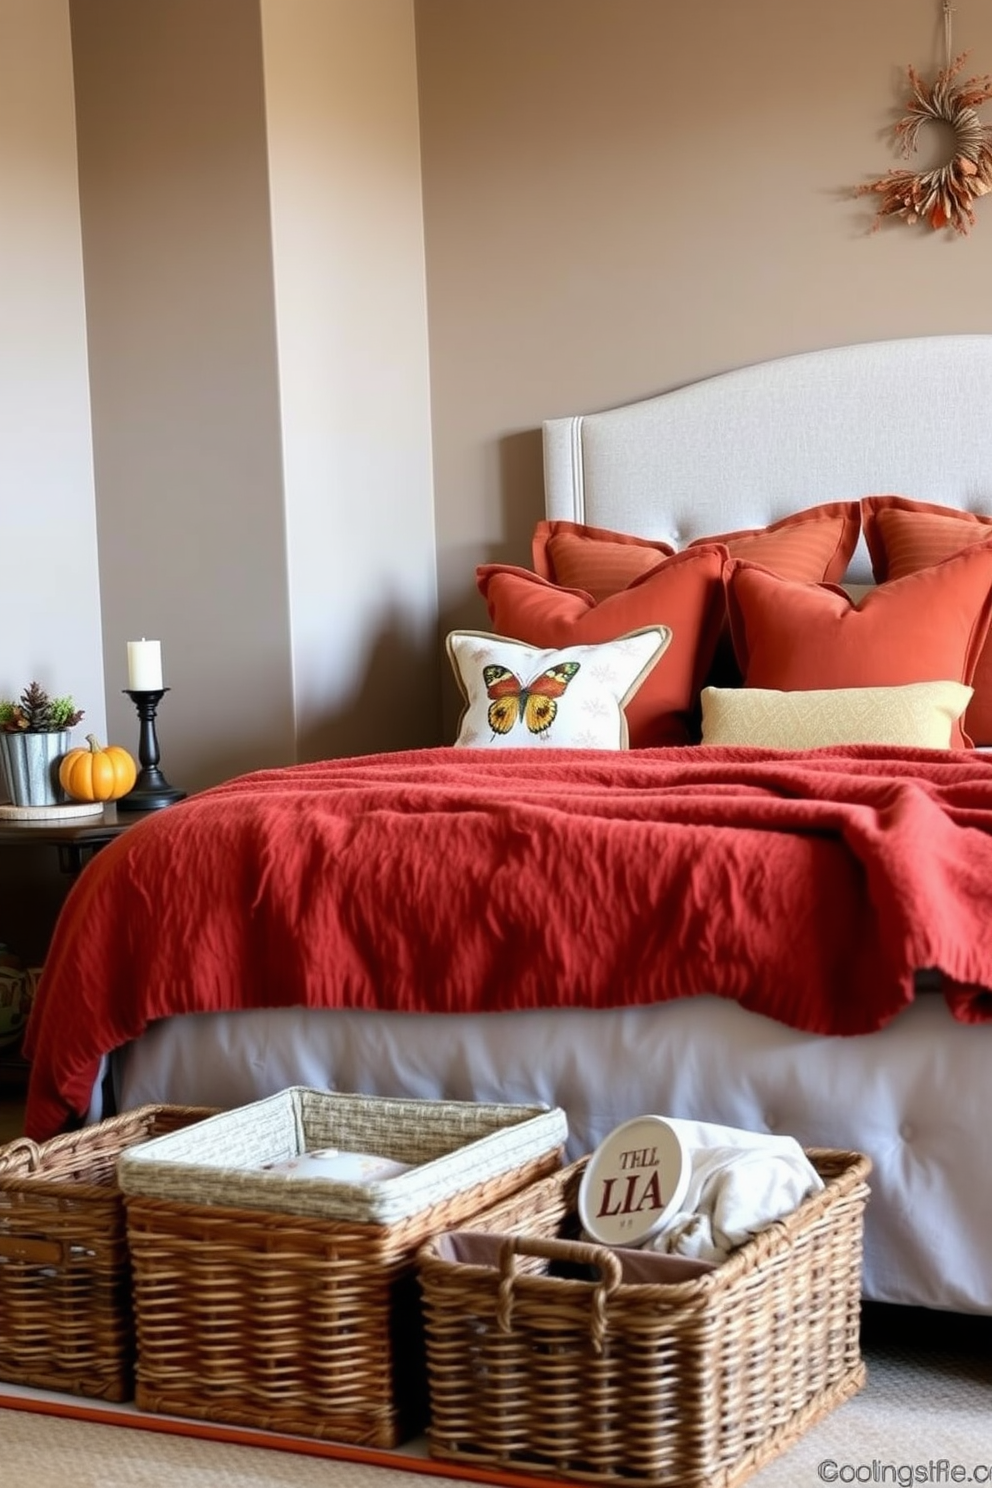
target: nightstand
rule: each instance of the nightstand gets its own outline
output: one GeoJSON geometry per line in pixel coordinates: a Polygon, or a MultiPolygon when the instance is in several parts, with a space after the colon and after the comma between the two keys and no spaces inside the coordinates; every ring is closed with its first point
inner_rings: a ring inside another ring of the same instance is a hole
{"type": "Polygon", "coordinates": [[[158,813],[153,811],[141,812],[119,812],[115,803],[106,803],[100,815],[64,820],[0,820],[0,849],[25,848],[43,845],[56,849],[60,870],[67,875],[76,875],[92,855],[108,842],[139,822],[158,813]]]}
{"type": "MultiPolygon", "coordinates": [[[[115,838],[157,812],[120,812],[114,803],[107,803],[100,814],[61,820],[0,819],[0,939],[27,965],[41,965],[62,903],[74,880],[98,851],[115,838]]],[[[0,1099],[17,1099],[26,1089],[28,1067],[16,1043],[0,1046],[0,1099]]]]}

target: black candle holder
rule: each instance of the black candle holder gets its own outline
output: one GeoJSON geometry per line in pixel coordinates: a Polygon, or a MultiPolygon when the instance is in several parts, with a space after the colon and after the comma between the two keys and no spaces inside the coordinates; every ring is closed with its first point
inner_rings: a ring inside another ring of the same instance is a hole
{"type": "Polygon", "coordinates": [[[133,790],[116,801],[117,811],[143,811],[160,809],[186,797],[187,792],[170,786],[158,767],[160,754],[155,725],[157,707],[168,688],[152,690],[123,689],[135,705],[140,721],[138,755],[140,767],[133,790]]]}

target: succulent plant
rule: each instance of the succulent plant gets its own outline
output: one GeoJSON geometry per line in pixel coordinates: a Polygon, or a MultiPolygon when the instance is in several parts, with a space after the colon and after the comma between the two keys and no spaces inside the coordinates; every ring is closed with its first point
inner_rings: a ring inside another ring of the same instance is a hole
{"type": "Polygon", "coordinates": [[[53,698],[34,680],[21,694],[17,702],[0,698],[0,730],[10,733],[24,732],[35,733],[50,733],[72,728],[82,719],[85,711],[77,709],[71,696],[53,698]]]}

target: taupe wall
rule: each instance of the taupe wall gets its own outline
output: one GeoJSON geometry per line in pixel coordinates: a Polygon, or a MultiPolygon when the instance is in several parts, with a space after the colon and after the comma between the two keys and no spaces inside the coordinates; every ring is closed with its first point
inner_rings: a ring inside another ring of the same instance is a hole
{"type": "Polygon", "coordinates": [[[244,0],[156,0],[136,7],[131,0],[72,0],[71,11],[108,719],[115,741],[136,747],[137,723],[127,697],[126,639],[160,638],[167,695],[158,714],[163,767],[172,784],[193,788],[251,768],[291,761],[294,752],[292,676],[259,7],[244,0]]]}
{"type": "Polygon", "coordinates": [[[162,762],[171,783],[193,789],[266,765],[435,742],[439,703],[425,284],[412,0],[121,0],[71,0],[108,714],[118,742],[135,738],[134,712],[124,697],[125,639],[146,635],[162,640],[169,693],[158,714],[162,762]]]}
{"type": "Polygon", "coordinates": [[[439,656],[436,644],[436,567],[431,475],[428,345],[413,0],[263,0],[262,11],[286,522],[298,757],[302,760],[435,743],[439,705],[439,656]]]}
{"type": "MultiPolygon", "coordinates": [[[[471,576],[479,560],[527,561],[530,530],[542,511],[540,424],[544,418],[613,405],[762,358],[833,344],[915,334],[992,329],[992,199],[978,204],[978,225],[967,240],[891,224],[872,237],[870,200],[852,200],[852,188],[899,163],[888,132],[901,111],[907,62],[928,73],[945,58],[939,8],[932,0],[841,0],[817,6],[784,0],[708,0],[705,5],[645,0],[416,0],[431,350],[435,493],[442,625],[486,622],[471,576]]],[[[958,4],[954,10],[954,50],[971,50],[966,73],[992,71],[992,9],[958,4]]],[[[445,727],[451,728],[455,700],[448,692],[445,727]]],[[[797,491],[797,506],[818,494],[797,491]]]]}
{"type": "MultiPolygon", "coordinates": [[[[900,111],[907,62],[929,72],[943,60],[940,12],[933,0],[840,0],[828,7],[754,0],[320,0],[0,0],[0,168],[11,209],[3,247],[5,413],[0,478],[9,616],[0,691],[36,669],[102,717],[101,676],[111,734],[137,742],[124,684],[126,638],[158,633],[172,690],[159,718],[167,773],[192,789],[255,765],[451,738],[457,701],[439,657],[446,628],[486,622],[472,574],[484,559],[527,560],[529,532],[541,511],[541,420],[610,405],[771,355],[871,338],[991,328],[992,200],[968,240],[891,225],[870,236],[871,207],[851,190],[897,162],[889,131],[900,111]],[[72,60],[74,64],[82,231],[75,183],[72,60]]],[[[954,49],[970,49],[969,71],[992,70],[992,10],[956,5],[954,49]]]]}
{"type": "Polygon", "coordinates": [[[0,256],[0,555],[3,621],[0,625],[0,696],[14,698],[34,679],[55,695],[71,694],[85,711],[85,727],[104,733],[103,677],[87,363],[69,24],[65,0],[0,0],[0,194],[3,204],[0,256]]]}

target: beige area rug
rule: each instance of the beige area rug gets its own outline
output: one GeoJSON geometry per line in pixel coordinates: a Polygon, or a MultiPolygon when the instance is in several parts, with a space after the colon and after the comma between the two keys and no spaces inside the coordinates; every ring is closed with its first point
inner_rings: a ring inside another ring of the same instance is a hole
{"type": "MultiPolygon", "coordinates": [[[[909,1485],[937,1483],[992,1484],[992,1319],[960,1319],[908,1309],[868,1309],[865,1316],[864,1353],[870,1375],[865,1389],[816,1426],[799,1443],[747,1480],[753,1488],[802,1488],[828,1482],[909,1485]]],[[[4,1488],[217,1488],[441,1488],[453,1481],[442,1465],[428,1462],[422,1444],[412,1445],[403,1468],[366,1460],[344,1460],[50,1416],[19,1409],[0,1408],[0,1482],[4,1488]],[[410,1471],[412,1453],[420,1456],[410,1471]]],[[[499,1473],[478,1474],[483,1481],[501,1482],[499,1473]]]]}

